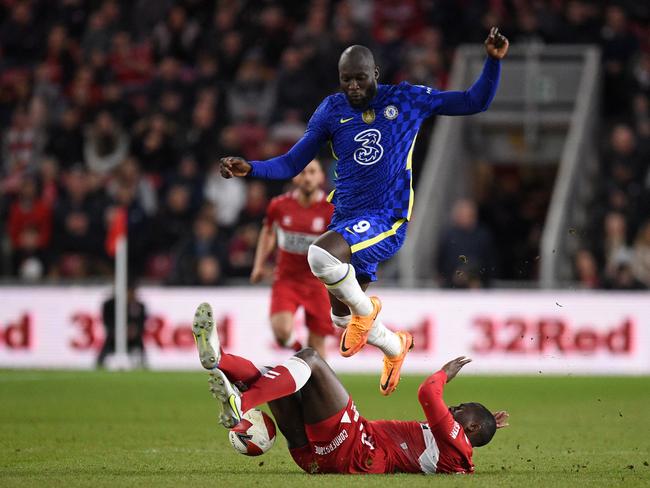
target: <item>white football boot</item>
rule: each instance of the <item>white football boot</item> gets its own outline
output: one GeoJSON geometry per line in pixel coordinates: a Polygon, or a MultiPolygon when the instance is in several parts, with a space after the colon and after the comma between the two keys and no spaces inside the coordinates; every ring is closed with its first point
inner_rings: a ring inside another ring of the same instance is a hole
{"type": "Polygon", "coordinates": [[[217,368],[210,371],[209,380],[210,390],[212,394],[221,404],[222,410],[218,421],[225,427],[229,429],[234,427],[240,422],[242,417],[241,404],[241,394],[237,388],[231,383],[223,372],[217,368]]]}
{"type": "Polygon", "coordinates": [[[218,335],[214,330],[214,317],[211,306],[207,303],[202,303],[197,307],[192,325],[192,330],[198,350],[201,363],[205,369],[212,370],[218,366],[220,359],[220,345],[218,335]]]}

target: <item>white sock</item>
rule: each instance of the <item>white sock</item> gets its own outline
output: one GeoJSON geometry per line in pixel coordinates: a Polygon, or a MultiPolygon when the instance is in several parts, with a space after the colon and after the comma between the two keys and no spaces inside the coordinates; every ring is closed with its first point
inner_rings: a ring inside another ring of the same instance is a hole
{"type": "Polygon", "coordinates": [[[401,341],[398,335],[394,332],[390,330],[378,319],[376,319],[368,336],[368,343],[378,347],[387,357],[394,357],[400,354],[402,347],[401,341]]]}
{"type": "Polygon", "coordinates": [[[282,364],[289,372],[295,383],[295,391],[299,391],[304,386],[311,376],[311,368],[305,361],[298,357],[293,356],[282,364]]]}
{"type": "Polygon", "coordinates": [[[331,318],[334,325],[340,328],[345,329],[346,329],[348,324],[351,319],[351,315],[342,316],[338,316],[331,312],[331,318]]]}
{"type": "MultiPolygon", "coordinates": [[[[402,344],[399,336],[386,327],[379,319],[376,319],[370,332],[368,338],[368,343],[377,347],[388,357],[396,357],[401,351],[402,344]]],[[[351,315],[343,316],[337,316],[332,311],[331,316],[333,322],[337,327],[346,328],[351,318],[351,315]]]]}
{"type": "Polygon", "coordinates": [[[356,279],[356,274],[354,268],[351,264],[347,264],[349,271],[346,277],[341,281],[334,285],[326,285],[329,291],[342,302],[348,306],[353,314],[363,316],[370,315],[373,311],[373,305],[370,299],[364,292],[356,279]]]}

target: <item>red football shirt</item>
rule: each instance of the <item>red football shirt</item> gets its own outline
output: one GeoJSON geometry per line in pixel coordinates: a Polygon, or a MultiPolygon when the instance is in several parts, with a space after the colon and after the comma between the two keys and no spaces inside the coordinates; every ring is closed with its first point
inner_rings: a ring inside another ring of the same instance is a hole
{"type": "Polygon", "coordinates": [[[325,232],[330,222],[334,209],[333,205],[326,201],[326,196],[324,192],[320,192],[319,198],[307,207],[302,206],[298,200],[298,190],[278,196],[272,199],[267,209],[265,225],[271,227],[275,226],[277,238],[278,253],[276,262],[275,279],[308,280],[315,279],[312,274],[306,258],[309,245],[325,232]]]}
{"type": "Polygon", "coordinates": [[[442,370],[426,379],[421,388],[430,388],[432,402],[423,406],[427,419],[426,423],[411,421],[368,421],[368,431],[374,442],[376,449],[381,452],[378,457],[380,461],[375,472],[469,473],[475,471],[472,459],[472,446],[465,434],[462,426],[455,421],[443,399],[442,395],[447,376],[442,370]]]}

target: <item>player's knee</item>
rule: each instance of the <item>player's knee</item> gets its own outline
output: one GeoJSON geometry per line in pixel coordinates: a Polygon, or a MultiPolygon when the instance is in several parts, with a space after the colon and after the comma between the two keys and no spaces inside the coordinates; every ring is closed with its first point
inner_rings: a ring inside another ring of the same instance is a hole
{"type": "Polygon", "coordinates": [[[337,258],[327,251],[316,245],[313,244],[309,246],[307,259],[311,270],[314,275],[327,285],[336,283],[345,278],[349,273],[354,272],[353,268],[347,264],[343,263],[337,258]]]}
{"type": "Polygon", "coordinates": [[[342,265],[345,266],[340,260],[326,250],[316,245],[313,244],[308,247],[308,262],[313,273],[318,276],[329,273],[332,270],[342,265]]]}
{"type": "Polygon", "coordinates": [[[301,359],[306,363],[313,369],[313,367],[323,360],[319,354],[315,349],[307,346],[294,355],[301,359]]]}
{"type": "Polygon", "coordinates": [[[311,270],[314,275],[319,276],[326,272],[334,266],[342,263],[328,252],[320,247],[313,244],[309,246],[308,251],[307,259],[311,270]]]}

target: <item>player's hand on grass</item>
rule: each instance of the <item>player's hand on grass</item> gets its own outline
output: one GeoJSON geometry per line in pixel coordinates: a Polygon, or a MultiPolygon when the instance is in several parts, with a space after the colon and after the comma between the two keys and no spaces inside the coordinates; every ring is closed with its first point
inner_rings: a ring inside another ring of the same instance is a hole
{"type": "Polygon", "coordinates": [[[464,356],[461,356],[456,358],[442,366],[441,370],[445,372],[447,376],[447,383],[450,382],[465,365],[472,361],[471,359],[464,356]]]}
{"type": "Polygon", "coordinates": [[[492,27],[488,36],[484,43],[486,52],[491,58],[499,60],[503,59],[505,57],[509,47],[509,42],[507,38],[501,34],[499,32],[497,27],[492,27]]]}
{"type": "Polygon", "coordinates": [[[220,170],[222,177],[229,179],[233,177],[243,177],[249,174],[252,168],[251,164],[244,159],[239,157],[225,157],[220,159],[220,170]]]}
{"type": "Polygon", "coordinates": [[[509,421],[509,415],[507,411],[500,411],[496,412],[493,412],[493,415],[496,421],[496,425],[497,429],[507,427],[509,426],[508,419],[509,421]]]}

